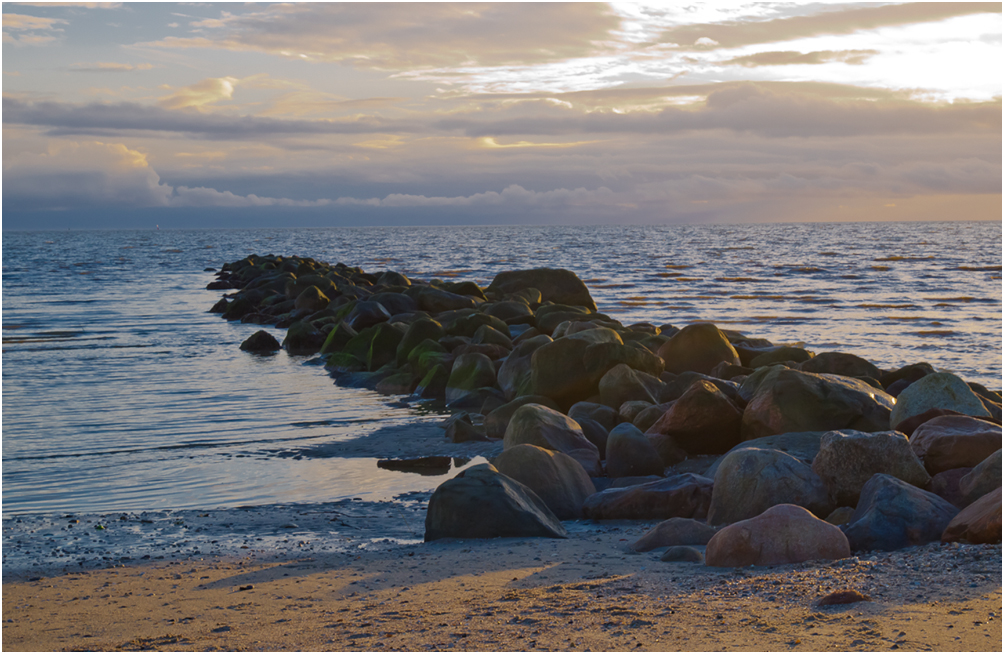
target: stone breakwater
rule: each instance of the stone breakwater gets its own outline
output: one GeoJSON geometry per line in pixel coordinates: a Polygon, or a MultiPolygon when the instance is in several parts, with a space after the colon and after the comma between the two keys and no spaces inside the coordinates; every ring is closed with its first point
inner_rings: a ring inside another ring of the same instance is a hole
{"type": "Polygon", "coordinates": [[[209,289],[234,290],[211,309],[227,319],[288,329],[283,343],[261,330],[242,343],[242,350],[319,356],[338,383],[440,401],[454,414],[444,422],[445,441],[501,441],[503,451],[489,463],[468,468],[436,489],[428,504],[425,538],[567,537],[564,519],[663,521],[630,547],[638,551],[665,549],[664,559],[731,567],[845,558],[858,551],[893,550],[934,541],[1001,543],[1001,394],[921,362],[886,371],[849,352],[812,352],[700,323],[683,326],[638,323],[626,326],[598,311],[586,285],[571,271],[547,268],[499,273],[485,289],[471,281],[417,280],[393,271],[369,272],[306,258],[255,255],[224,265],[209,289]]]}

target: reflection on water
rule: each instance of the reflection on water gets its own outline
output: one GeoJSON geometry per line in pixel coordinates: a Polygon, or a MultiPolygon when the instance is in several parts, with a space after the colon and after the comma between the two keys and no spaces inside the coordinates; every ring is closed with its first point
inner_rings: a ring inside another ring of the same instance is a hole
{"type": "Polygon", "coordinates": [[[284,353],[263,357],[240,352],[237,345],[260,326],[226,322],[206,311],[221,295],[204,289],[213,274],[202,270],[255,253],[294,254],[376,270],[394,269],[416,278],[472,279],[484,285],[499,271],[540,266],[567,268],[588,280],[599,308],[624,323],[684,324],[705,320],[778,343],[805,342],[808,349],[852,351],[887,369],[923,360],[994,388],[1001,387],[1001,223],[863,224],[634,227],[523,227],[3,233],[3,512],[152,509],[326,500],[428,487],[433,479],[343,459],[285,458],[274,454],[357,438],[390,427],[435,420],[369,392],[335,387],[322,371],[284,353]]]}

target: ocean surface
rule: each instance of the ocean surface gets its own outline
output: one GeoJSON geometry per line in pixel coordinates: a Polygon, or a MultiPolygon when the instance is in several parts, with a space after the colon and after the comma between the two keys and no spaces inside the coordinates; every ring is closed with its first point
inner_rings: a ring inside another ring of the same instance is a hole
{"type": "MultiPolygon", "coordinates": [[[[2,458],[3,514],[202,509],[357,498],[376,500],[433,488],[443,479],[377,469],[374,459],[289,458],[278,453],[358,437],[378,430],[440,420],[370,391],[336,387],[320,366],[305,366],[306,357],[260,357],[241,352],[237,346],[260,326],[227,322],[207,311],[223,293],[204,289],[215,275],[204,270],[254,253],[309,256],[375,270],[396,270],[415,278],[471,279],[486,285],[499,271],[544,266],[571,269],[586,281],[600,309],[626,324],[642,321],[683,325],[702,320],[779,343],[800,343],[817,352],[839,350],[859,354],[885,369],[923,361],[994,389],[1002,388],[1001,223],[928,223],[779,224],[734,226],[259,229],[254,230],[3,232],[2,271],[2,458]]],[[[281,339],[285,331],[268,328],[281,339]]]]}

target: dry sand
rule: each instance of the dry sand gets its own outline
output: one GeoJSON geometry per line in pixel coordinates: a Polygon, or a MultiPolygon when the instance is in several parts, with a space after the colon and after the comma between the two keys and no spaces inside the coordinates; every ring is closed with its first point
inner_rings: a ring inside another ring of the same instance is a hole
{"type": "Polygon", "coordinates": [[[45,553],[67,519],[4,519],[3,649],[7,651],[88,650],[351,650],[374,651],[407,650],[746,651],[869,650],[1001,651],[1002,647],[1001,546],[929,545],[892,553],[864,553],[846,560],[764,568],[718,569],[697,564],[660,562],[660,552],[630,553],[626,547],[656,522],[566,522],[572,536],[567,540],[515,539],[420,542],[423,496],[392,503],[351,503],[126,516],[118,527],[109,522],[116,517],[78,517],[74,528],[101,536],[76,538],[87,557],[59,559],[45,553]],[[840,589],[855,589],[871,597],[872,601],[828,607],[815,606],[820,597],[840,589]],[[101,532],[91,527],[102,520],[110,524],[101,532]],[[378,539],[381,532],[393,534],[391,542],[378,539]]]}

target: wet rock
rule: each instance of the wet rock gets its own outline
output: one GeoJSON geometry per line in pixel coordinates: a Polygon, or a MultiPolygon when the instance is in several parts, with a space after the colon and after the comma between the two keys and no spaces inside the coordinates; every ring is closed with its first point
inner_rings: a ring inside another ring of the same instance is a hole
{"type": "Polygon", "coordinates": [[[924,464],[926,469],[933,475],[946,470],[963,467],[974,467],[1002,447],[1002,427],[990,422],[966,416],[942,416],[930,420],[916,429],[910,439],[911,447],[924,464]]]}
{"type": "Polygon", "coordinates": [[[437,364],[429,370],[416,386],[414,393],[420,397],[425,398],[445,399],[446,386],[450,375],[444,366],[437,364]]]}
{"type": "Polygon", "coordinates": [[[704,380],[700,380],[693,383],[687,390],[647,431],[649,436],[660,435],[672,438],[676,445],[690,454],[723,454],[740,442],[742,415],[739,409],[714,385],[704,380]]]}
{"type": "Polygon", "coordinates": [[[367,352],[366,361],[368,370],[374,371],[387,364],[395,363],[397,349],[403,339],[405,327],[400,324],[384,322],[374,326],[374,334],[370,342],[370,346],[367,352]]]}
{"type": "Polygon", "coordinates": [[[584,501],[583,510],[585,517],[596,520],[620,519],[635,520],[663,520],[675,517],[702,519],[707,513],[712,492],[712,480],[694,474],[686,473],[649,483],[623,488],[610,488],[589,497],[584,501]]]}
{"type": "Polygon", "coordinates": [[[839,528],[819,519],[804,508],[789,504],[781,504],[768,509],[758,516],[735,523],[720,530],[710,539],[705,552],[706,566],[726,567],[765,566],[796,563],[813,560],[832,560],[850,557],[849,542],[839,528]]]}
{"type": "Polygon", "coordinates": [[[889,429],[891,409],[896,401],[886,393],[856,379],[828,374],[809,373],[775,366],[757,371],[747,379],[741,389],[762,370],[768,371],[757,386],[744,411],[742,432],[744,440],[775,434],[806,431],[851,430],[866,432],[876,432],[889,429]]]}
{"type": "Polygon", "coordinates": [[[565,453],[577,461],[591,477],[599,477],[602,473],[598,448],[586,438],[579,424],[567,416],[542,405],[534,404],[527,404],[520,407],[514,412],[504,436],[504,450],[525,443],[565,453]]]}
{"type": "Polygon", "coordinates": [[[453,443],[460,443],[472,441],[487,441],[488,439],[482,430],[472,424],[469,416],[465,413],[462,413],[468,420],[460,420],[450,421],[445,429],[445,435],[447,439],[453,443]]]}
{"type": "Polygon", "coordinates": [[[826,373],[850,377],[867,377],[877,379],[881,376],[881,372],[876,366],[864,359],[852,354],[837,352],[820,353],[809,359],[802,362],[799,366],[800,370],[813,373],[826,373]]]}
{"type": "Polygon", "coordinates": [[[454,402],[482,387],[490,387],[494,385],[496,380],[495,369],[490,359],[483,354],[473,353],[461,355],[454,361],[446,390],[446,401],[450,403],[454,402]]]}
{"type": "Polygon", "coordinates": [[[684,327],[660,347],[657,353],[665,362],[665,370],[672,373],[681,373],[687,371],[694,371],[705,374],[710,374],[714,367],[721,362],[737,365],[741,363],[736,351],[722,332],[715,325],[708,323],[699,323],[684,327]]]}
{"type": "Polygon", "coordinates": [[[874,550],[889,551],[939,540],[943,532],[959,510],[944,499],[886,474],[875,474],[862,489],[859,502],[851,519],[843,528],[853,551],[874,550]]]}
{"type": "Polygon", "coordinates": [[[941,537],[941,542],[962,542],[975,544],[986,543],[1002,543],[1002,490],[1000,485],[997,489],[981,497],[957,514],[947,526],[941,537]]]}
{"type": "Polygon", "coordinates": [[[439,486],[430,497],[425,522],[425,542],[446,538],[544,537],[551,538],[567,538],[567,532],[562,524],[535,493],[524,485],[500,473],[488,463],[468,468],[439,486]]]}
{"type": "Polygon", "coordinates": [[[601,403],[616,410],[626,402],[631,401],[644,401],[655,405],[663,384],[658,378],[632,369],[626,364],[618,364],[604,374],[598,385],[601,403]]]}
{"type": "Polygon", "coordinates": [[[606,444],[606,467],[608,476],[614,478],[633,476],[657,475],[662,476],[664,466],[659,454],[651,444],[647,436],[630,423],[622,423],[614,428],[607,437],[606,444]]]}
{"type": "Polygon", "coordinates": [[[274,352],[280,350],[281,346],[277,339],[269,333],[263,330],[259,330],[242,342],[240,349],[244,351],[255,352],[274,352]]]}
{"type": "Polygon", "coordinates": [[[1001,485],[1002,479],[1002,451],[998,449],[960,479],[959,488],[965,507],[1001,485]]]}
{"type": "Polygon", "coordinates": [[[500,272],[485,291],[503,296],[531,289],[539,290],[541,300],[561,304],[586,307],[589,311],[596,311],[597,307],[586,286],[573,272],[562,269],[539,268],[527,270],[500,272]]]}
{"type": "Polygon", "coordinates": [[[560,520],[582,519],[582,505],[585,499],[595,492],[594,484],[580,464],[564,453],[545,449],[529,444],[521,444],[505,450],[493,460],[493,465],[502,473],[531,488],[560,520]]]}
{"type": "Polygon", "coordinates": [[[294,323],[290,326],[282,345],[291,355],[310,355],[318,352],[324,341],[324,335],[316,329],[309,323],[304,321],[294,323]]]}
{"type": "Polygon", "coordinates": [[[986,410],[978,397],[961,378],[949,372],[937,372],[926,376],[913,383],[898,395],[896,406],[891,413],[889,425],[892,427],[929,409],[949,409],[965,415],[979,417],[990,417],[990,413],[986,410]]]}
{"type": "Polygon", "coordinates": [[[638,552],[646,552],[660,548],[685,545],[706,545],[711,538],[717,532],[715,528],[703,522],[692,519],[679,517],[669,519],[658,524],[630,546],[631,550],[638,552]]]}
{"type": "Polygon", "coordinates": [[[689,546],[672,546],[661,555],[660,560],[664,562],[678,562],[703,563],[705,558],[700,551],[689,546]]]}
{"type": "Polygon", "coordinates": [[[782,451],[741,448],[726,455],[717,469],[708,520],[711,525],[729,524],[755,517],[774,505],[789,504],[804,507],[818,516],[827,516],[833,507],[824,483],[808,465],[782,451]]]}
{"type": "Polygon", "coordinates": [[[383,395],[410,395],[415,387],[413,377],[410,372],[404,371],[393,374],[382,379],[375,385],[374,390],[383,395]]]}
{"type": "Polygon", "coordinates": [[[329,354],[342,351],[353,338],[358,336],[358,332],[346,325],[344,321],[339,321],[331,331],[329,331],[320,350],[321,354],[329,354]]]}
{"type": "Polygon", "coordinates": [[[897,432],[866,433],[847,430],[828,432],[822,436],[819,451],[812,463],[812,468],[826,485],[835,504],[856,506],[861,489],[875,473],[885,473],[920,488],[928,484],[930,476],[912,449],[905,434],[897,432]]]}
{"type": "Polygon", "coordinates": [[[506,430],[513,415],[521,406],[528,404],[539,404],[558,412],[558,406],[550,399],[544,396],[532,395],[518,397],[509,402],[504,404],[488,413],[484,422],[487,436],[493,439],[502,439],[505,435],[506,430]]]}

